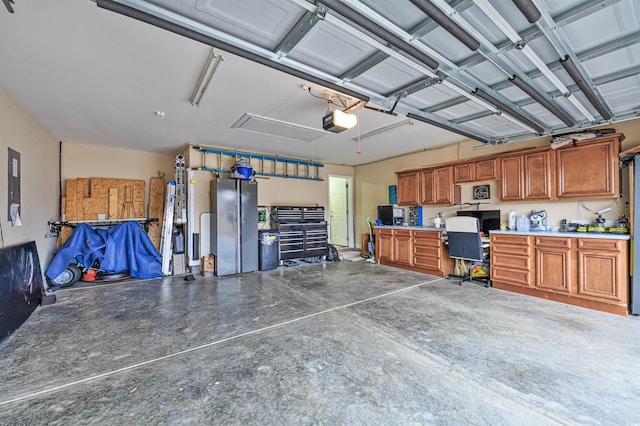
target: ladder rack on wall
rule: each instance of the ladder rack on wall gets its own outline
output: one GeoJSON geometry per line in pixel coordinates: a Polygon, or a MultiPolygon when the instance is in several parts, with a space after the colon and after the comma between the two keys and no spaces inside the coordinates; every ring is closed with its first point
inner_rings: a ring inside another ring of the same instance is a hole
{"type": "Polygon", "coordinates": [[[203,156],[203,166],[197,169],[217,173],[231,173],[231,169],[224,169],[223,165],[225,161],[233,163],[237,157],[245,158],[251,165],[255,174],[261,176],[323,181],[319,174],[319,168],[325,166],[321,163],[312,162],[282,157],[276,157],[244,152],[223,150],[205,147],[193,146],[192,148],[202,152],[203,156]],[[214,155],[215,167],[211,167],[207,166],[207,161],[214,155]]]}

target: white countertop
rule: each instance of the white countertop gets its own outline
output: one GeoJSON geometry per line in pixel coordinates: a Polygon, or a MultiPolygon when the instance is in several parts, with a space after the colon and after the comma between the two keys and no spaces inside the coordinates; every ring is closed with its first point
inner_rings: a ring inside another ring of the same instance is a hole
{"type": "MultiPolygon", "coordinates": [[[[489,234],[506,234],[517,235],[540,236],[582,238],[610,239],[629,240],[630,238],[629,234],[610,233],[608,232],[603,233],[585,232],[558,232],[526,231],[492,230],[489,234]]],[[[436,228],[432,226],[428,227],[422,226],[391,226],[381,225],[374,228],[389,229],[420,230],[425,231],[441,231],[446,234],[446,227],[436,228]]]]}
{"type": "Polygon", "coordinates": [[[396,226],[382,225],[378,226],[376,225],[374,229],[376,228],[385,229],[396,229],[413,230],[436,231],[446,231],[444,227],[436,228],[433,226],[404,226],[406,225],[396,226]]]}
{"type": "Polygon", "coordinates": [[[499,230],[492,230],[489,234],[505,234],[518,235],[539,236],[543,236],[579,238],[614,239],[629,240],[631,235],[627,234],[614,233],[606,232],[602,233],[586,232],[558,232],[560,231],[553,232],[531,231],[513,231],[507,230],[503,231],[499,230]]]}

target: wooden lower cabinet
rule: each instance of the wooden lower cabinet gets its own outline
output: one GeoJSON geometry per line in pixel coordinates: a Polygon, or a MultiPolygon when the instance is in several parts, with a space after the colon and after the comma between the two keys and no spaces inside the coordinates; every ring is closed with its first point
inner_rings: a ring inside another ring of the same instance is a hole
{"type": "Polygon", "coordinates": [[[612,313],[623,315],[628,314],[628,244],[626,240],[613,239],[491,234],[491,275],[493,287],[612,313]]]}
{"type": "Polygon", "coordinates": [[[392,261],[404,265],[412,265],[412,245],[411,230],[394,230],[394,237],[393,241],[394,247],[392,261]]]}
{"type": "Polygon", "coordinates": [[[393,239],[393,229],[375,229],[375,256],[379,263],[386,262],[393,262],[393,250],[394,246],[393,239]]]}
{"type": "Polygon", "coordinates": [[[526,287],[532,287],[532,282],[533,261],[530,241],[531,237],[523,235],[490,234],[491,271],[490,274],[493,286],[498,288],[501,284],[510,285],[514,285],[526,287]]]}
{"type": "Polygon", "coordinates": [[[577,293],[582,296],[602,298],[616,302],[627,302],[628,290],[627,245],[626,241],[614,240],[602,240],[578,239],[577,257],[578,267],[578,280],[577,293]]]}
{"type": "Polygon", "coordinates": [[[535,237],[536,269],[536,273],[535,286],[540,289],[544,289],[566,293],[571,293],[574,291],[573,278],[573,272],[575,268],[575,263],[572,250],[574,238],[544,237],[535,237]]]}
{"type": "Polygon", "coordinates": [[[378,228],[376,232],[376,259],[378,263],[390,266],[394,266],[434,275],[443,276],[453,272],[453,262],[449,257],[442,241],[442,232],[438,231],[378,228]]]}

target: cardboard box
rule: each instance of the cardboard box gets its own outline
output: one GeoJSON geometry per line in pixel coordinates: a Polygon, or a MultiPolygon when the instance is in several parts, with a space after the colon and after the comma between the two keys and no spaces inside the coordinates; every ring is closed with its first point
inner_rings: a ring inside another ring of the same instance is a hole
{"type": "Polygon", "coordinates": [[[201,257],[200,271],[201,275],[206,276],[211,276],[215,275],[216,271],[216,255],[211,255],[201,257]]]}

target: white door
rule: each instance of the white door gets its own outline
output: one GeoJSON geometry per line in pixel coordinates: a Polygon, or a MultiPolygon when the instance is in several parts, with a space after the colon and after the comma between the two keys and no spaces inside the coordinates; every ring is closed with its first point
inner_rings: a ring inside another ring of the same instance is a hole
{"type": "Polygon", "coordinates": [[[329,224],[330,230],[330,242],[335,245],[345,246],[349,246],[349,229],[348,225],[349,211],[349,184],[350,178],[329,176],[329,190],[330,220],[329,224]]]}

